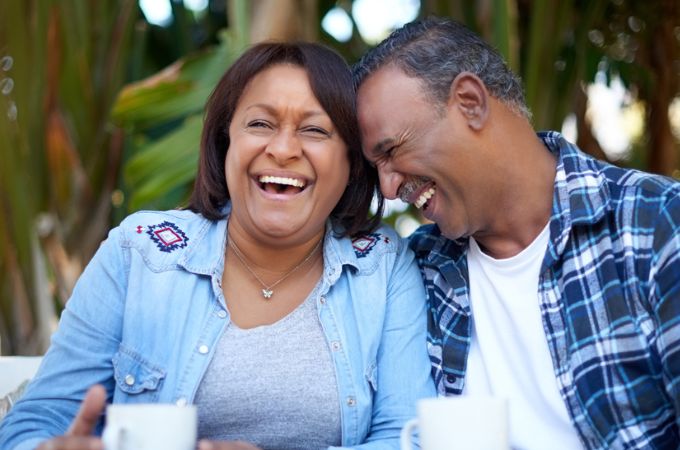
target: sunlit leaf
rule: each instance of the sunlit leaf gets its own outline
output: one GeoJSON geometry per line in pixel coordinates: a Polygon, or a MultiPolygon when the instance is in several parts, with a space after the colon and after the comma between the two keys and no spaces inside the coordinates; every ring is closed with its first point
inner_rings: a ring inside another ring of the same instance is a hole
{"type": "Polygon", "coordinates": [[[190,181],[195,177],[197,166],[202,120],[202,115],[194,115],[188,119],[179,127],[162,138],[151,142],[142,147],[134,157],[130,159],[125,169],[125,179],[132,192],[131,209],[138,209],[145,204],[190,181]]]}
{"type": "Polygon", "coordinates": [[[221,46],[182,59],[155,75],[144,80],[126,86],[121,92],[114,106],[112,114],[114,121],[127,128],[142,130],[179,117],[183,117],[201,110],[217,82],[234,58],[236,54],[230,46],[231,40],[227,34],[223,33],[221,46]]]}

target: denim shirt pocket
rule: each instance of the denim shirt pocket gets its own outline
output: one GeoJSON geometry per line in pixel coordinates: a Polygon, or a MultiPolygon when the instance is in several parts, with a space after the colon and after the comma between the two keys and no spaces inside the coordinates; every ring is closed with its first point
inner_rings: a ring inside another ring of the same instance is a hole
{"type": "Polygon", "coordinates": [[[166,374],[164,370],[152,364],[136,352],[122,346],[114,356],[112,361],[114,369],[114,376],[117,388],[129,397],[130,400],[135,402],[142,401],[155,401],[158,396],[158,389],[166,374]]]}

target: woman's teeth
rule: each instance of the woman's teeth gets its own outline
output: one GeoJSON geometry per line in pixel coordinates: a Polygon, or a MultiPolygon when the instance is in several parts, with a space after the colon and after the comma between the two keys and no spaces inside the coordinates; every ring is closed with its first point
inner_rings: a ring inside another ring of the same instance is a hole
{"type": "Polygon", "coordinates": [[[418,198],[414,203],[414,206],[419,209],[430,199],[431,199],[434,194],[436,190],[435,186],[431,188],[421,194],[418,198]]]}
{"type": "Polygon", "coordinates": [[[286,177],[266,176],[262,176],[259,178],[259,182],[265,184],[269,183],[271,184],[275,184],[292,186],[300,188],[304,188],[305,184],[302,180],[291,178],[286,177]]]}

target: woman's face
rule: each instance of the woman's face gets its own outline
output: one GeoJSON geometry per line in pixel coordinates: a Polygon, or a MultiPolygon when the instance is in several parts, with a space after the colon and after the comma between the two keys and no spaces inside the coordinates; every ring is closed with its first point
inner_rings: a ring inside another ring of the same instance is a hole
{"type": "Polygon", "coordinates": [[[331,120],[313,94],[305,71],[302,67],[286,64],[278,64],[265,69],[252,78],[242,93],[229,128],[230,144],[225,161],[226,180],[232,203],[230,227],[235,226],[257,240],[275,246],[282,246],[300,244],[312,239],[322,231],[326,220],[344,192],[349,178],[349,161],[346,146],[331,120]]]}

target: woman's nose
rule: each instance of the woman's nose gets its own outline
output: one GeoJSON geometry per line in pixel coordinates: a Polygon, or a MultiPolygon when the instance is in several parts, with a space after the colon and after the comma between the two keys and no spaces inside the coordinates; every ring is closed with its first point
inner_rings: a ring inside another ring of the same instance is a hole
{"type": "Polygon", "coordinates": [[[266,148],[266,153],[272,157],[277,163],[282,164],[292,159],[298,158],[302,153],[301,143],[295,132],[290,130],[279,129],[272,137],[266,148]]]}

